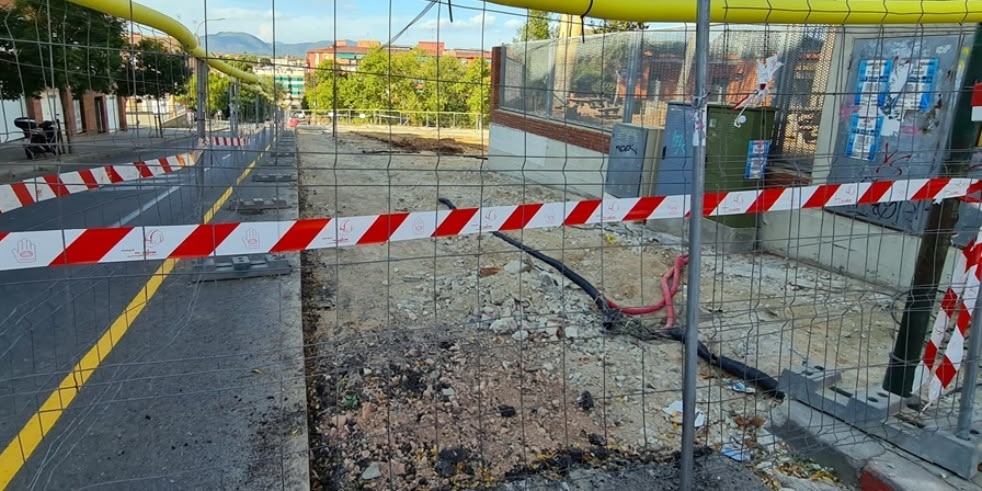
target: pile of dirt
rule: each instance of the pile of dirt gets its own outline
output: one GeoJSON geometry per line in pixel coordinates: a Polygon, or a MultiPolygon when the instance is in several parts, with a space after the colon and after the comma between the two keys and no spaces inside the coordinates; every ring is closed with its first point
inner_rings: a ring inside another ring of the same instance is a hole
{"type": "Polygon", "coordinates": [[[376,140],[389,146],[410,152],[417,152],[426,151],[444,155],[481,154],[485,149],[482,145],[459,141],[454,138],[434,138],[417,135],[395,134],[360,131],[355,133],[376,140]]]}

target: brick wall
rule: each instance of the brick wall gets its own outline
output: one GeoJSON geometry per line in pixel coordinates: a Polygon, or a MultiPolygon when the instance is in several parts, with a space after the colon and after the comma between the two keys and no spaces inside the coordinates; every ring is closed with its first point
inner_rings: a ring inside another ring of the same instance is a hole
{"type": "Polygon", "coordinates": [[[502,66],[502,47],[496,47],[492,49],[491,68],[491,91],[490,118],[491,122],[529,133],[599,152],[604,153],[609,152],[610,138],[609,133],[559,121],[554,121],[500,109],[500,85],[502,66]]]}

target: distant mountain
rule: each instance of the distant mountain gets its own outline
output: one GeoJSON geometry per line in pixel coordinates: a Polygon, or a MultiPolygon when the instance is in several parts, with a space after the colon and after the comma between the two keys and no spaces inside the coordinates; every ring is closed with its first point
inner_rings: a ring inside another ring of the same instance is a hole
{"type": "MultiPolygon", "coordinates": [[[[249,54],[259,56],[272,56],[274,52],[273,45],[247,33],[237,32],[220,32],[220,33],[204,36],[199,41],[203,47],[207,41],[207,48],[209,52],[224,54],[249,54]]],[[[309,49],[329,46],[333,43],[329,41],[317,41],[319,42],[296,43],[287,43],[279,42],[275,43],[275,55],[280,56],[286,55],[304,57],[309,49]]]]}

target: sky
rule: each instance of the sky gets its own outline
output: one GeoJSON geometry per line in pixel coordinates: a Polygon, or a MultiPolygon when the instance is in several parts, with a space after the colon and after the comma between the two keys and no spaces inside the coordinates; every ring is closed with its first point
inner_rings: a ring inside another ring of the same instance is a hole
{"type": "MultiPolygon", "coordinates": [[[[338,39],[368,39],[386,41],[410,23],[430,2],[426,0],[141,0],[143,4],[179,20],[193,32],[197,29],[198,35],[225,32],[242,32],[254,35],[268,42],[276,41],[289,43],[333,40],[336,28],[338,39]],[[208,23],[198,27],[207,15],[208,23]]],[[[435,6],[399,38],[395,44],[408,45],[423,40],[443,40],[448,48],[490,48],[512,40],[525,18],[525,11],[474,0],[452,0],[454,22],[450,22],[446,2],[435,6]]]]}

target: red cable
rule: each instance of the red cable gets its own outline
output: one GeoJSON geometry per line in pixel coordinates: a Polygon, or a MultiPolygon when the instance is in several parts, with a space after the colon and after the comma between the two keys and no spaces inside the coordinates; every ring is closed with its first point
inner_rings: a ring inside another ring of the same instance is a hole
{"type": "Polygon", "coordinates": [[[650,306],[634,307],[622,307],[612,300],[605,297],[603,299],[610,308],[632,316],[648,314],[657,312],[663,309],[667,310],[666,328],[670,328],[674,326],[675,320],[675,313],[673,299],[679,288],[681,282],[682,270],[688,263],[689,259],[687,255],[679,255],[676,259],[673,268],[663,275],[661,283],[663,295],[663,299],[656,304],[650,306]]]}

